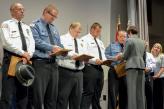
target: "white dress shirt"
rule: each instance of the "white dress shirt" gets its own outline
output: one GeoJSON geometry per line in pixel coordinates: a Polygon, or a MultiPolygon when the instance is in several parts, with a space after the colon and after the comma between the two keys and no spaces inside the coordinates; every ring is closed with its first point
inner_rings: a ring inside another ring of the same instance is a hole
{"type": "MultiPolygon", "coordinates": [[[[3,47],[7,50],[16,54],[21,55],[26,51],[22,50],[22,43],[20,33],[18,27],[18,20],[17,20],[13,18],[10,20],[4,21],[1,26],[2,26],[2,35],[1,35],[3,47]]],[[[22,22],[21,23],[21,24],[24,36],[25,36],[27,47],[27,52],[30,54],[31,58],[35,50],[35,44],[32,33],[30,27],[22,22]]]]}
{"type": "Polygon", "coordinates": [[[156,65],[156,63],[155,59],[151,53],[147,52],[146,53],[146,68],[148,68],[152,70],[149,72],[153,72],[153,69],[156,65]]]}
{"type": "MultiPolygon", "coordinates": [[[[99,55],[98,48],[93,36],[89,33],[90,34],[86,34],[88,35],[82,37],[81,39],[84,45],[85,45],[86,53],[92,56],[94,56],[94,58],[90,59],[89,62],[91,64],[96,64],[96,59],[99,59],[99,55]]],[[[102,56],[102,60],[106,60],[105,53],[105,48],[103,43],[100,39],[96,38],[98,45],[99,45],[102,56]]]]}
{"type": "Polygon", "coordinates": [[[80,66],[78,67],[75,66],[75,60],[74,60],[70,58],[74,55],[78,55],[83,54],[85,53],[85,48],[80,39],[76,38],[78,47],[78,52],[80,53],[76,54],[78,53],[75,53],[75,48],[74,39],[69,32],[68,33],[61,36],[61,42],[64,47],[64,48],[73,50],[69,52],[68,51],[68,55],[64,57],[60,57],[58,61],[59,66],[70,69],[75,70],[80,70],[84,68],[84,62],[80,62],[80,66]]]}
{"type": "MultiPolygon", "coordinates": [[[[155,74],[159,72],[162,67],[164,67],[164,54],[161,54],[157,57],[155,57],[156,65],[153,69],[155,74]]],[[[164,78],[164,71],[160,76],[159,78],[164,78]]]]}

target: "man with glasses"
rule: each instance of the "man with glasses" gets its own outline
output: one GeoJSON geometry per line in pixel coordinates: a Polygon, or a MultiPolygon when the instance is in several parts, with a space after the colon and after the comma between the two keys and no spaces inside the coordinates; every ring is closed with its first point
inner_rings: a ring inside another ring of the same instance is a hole
{"type": "Polygon", "coordinates": [[[38,19],[31,24],[31,27],[34,38],[36,45],[35,54],[34,52],[33,61],[33,65],[36,71],[36,77],[33,85],[30,92],[32,97],[30,103],[29,101],[29,106],[28,108],[34,107],[34,109],[43,109],[56,109],[56,104],[58,92],[58,66],[56,62],[56,56],[52,56],[51,54],[60,51],[62,48],[62,44],[61,46],[59,34],[56,28],[52,23],[57,17],[58,13],[58,11],[55,6],[51,5],[48,5],[43,11],[42,17],[38,19]]]}
{"type": "MultiPolygon", "coordinates": [[[[22,85],[17,79],[14,75],[10,75],[9,76],[8,71],[11,67],[9,67],[11,62],[12,62],[11,59],[13,56],[16,57],[22,58],[23,62],[26,63],[28,62],[33,55],[35,49],[35,45],[31,30],[29,26],[22,22],[22,20],[24,16],[24,7],[22,4],[18,3],[13,3],[10,7],[10,11],[12,18],[12,19],[5,21],[1,24],[2,30],[1,39],[3,43],[2,43],[4,50],[4,54],[2,68],[2,95],[0,101],[0,109],[9,109],[13,108],[20,109],[26,109],[28,95],[27,97],[27,87],[23,86],[22,85]],[[14,108],[14,103],[17,105],[14,108]],[[12,101],[15,100],[14,102],[12,101]]],[[[11,73],[14,73],[13,69],[11,73]]]]}

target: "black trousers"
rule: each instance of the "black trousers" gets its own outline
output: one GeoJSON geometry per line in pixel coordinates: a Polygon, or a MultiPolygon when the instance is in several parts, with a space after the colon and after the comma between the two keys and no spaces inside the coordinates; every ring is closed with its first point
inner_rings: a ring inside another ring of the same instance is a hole
{"type": "Polygon", "coordinates": [[[82,97],[83,81],[83,75],[82,71],[75,71],[67,69],[60,67],[59,68],[59,88],[57,104],[57,109],[67,109],[68,107],[68,102],[69,104],[69,109],[80,109],[81,97],[82,97]]]}
{"type": "Polygon", "coordinates": [[[159,78],[154,80],[153,89],[153,97],[154,105],[154,109],[164,109],[164,78],[159,78]]]}
{"type": "Polygon", "coordinates": [[[146,75],[145,80],[145,91],[146,101],[146,105],[147,109],[153,109],[153,80],[151,76],[150,75],[146,75]]]}
{"type": "Polygon", "coordinates": [[[11,58],[11,55],[9,53],[5,52],[3,61],[2,70],[2,92],[0,102],[0,109],[9,109],[13,108],[20,109],[26,109],[28,98],[28,92],[27,94],[28,90],[27,87],[22,86],[19,82],[16,77],[11,77],[7,75],[9,74],[7,74],[11,58]],[[14,103],[13,101],[14,99],[14,103]]]}
{"type": "Polygon", "coordinates": [[[35,76],[35,80],[33,84],[30,88],[29,93],[29,98],[30,100],[28,105],[28,109],[56,109],[57,98],[58,92],[58,66],[56,62],[49,62],[42,60],[34,60],[33,62],[33,66],[35,69],[36,74],[35,76]]]}
{"type": "Polygon", "coordinates": [[[103,69],[99,66],[87,64],[83,70],[83,91],[81,105],[81,109],[89,109],[90,107],[90,105],[92,105],[92,109],[101,109],[100,103],[100,99],[103,87],[104,81],[104,76],[103,69]]]}
{"type": "Polygon", "coordinates": [[[126,76],[124,77],[118,78],[114,69],[114,68],[111,67],[108,72],[108,109],[116,109],[116,108],[119,103],[119,109],[127,109],[127,85],[126,76]],[[119,101],[116,100],[118,100],[117,98],[119,97],[119,101]]]}

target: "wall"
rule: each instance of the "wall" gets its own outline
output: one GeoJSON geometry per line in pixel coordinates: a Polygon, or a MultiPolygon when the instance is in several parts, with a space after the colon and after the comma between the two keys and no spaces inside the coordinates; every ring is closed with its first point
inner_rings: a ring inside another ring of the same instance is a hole
{"type": "Polygon", "coordinates": [[[164,43],[163,43],[164,41],[164,37],[163,39],[164,35],[164,13],[163,15],[164,11],[164,1],[162,0],[152,0],[152,25],[149,25],[149,26],[150,42],[151,46],[156,42],[160,42],[163,46],[164,48],[164,43]]]}

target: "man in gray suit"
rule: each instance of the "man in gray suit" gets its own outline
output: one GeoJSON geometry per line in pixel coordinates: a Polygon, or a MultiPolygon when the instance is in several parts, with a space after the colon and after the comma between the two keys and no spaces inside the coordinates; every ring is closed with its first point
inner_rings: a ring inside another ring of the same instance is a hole
{"type": "Polygon", "coordinates": [[[145,109],[145,97],[144,90],[145,76],[144,72],[145,66],[144,60],[145,62],[145,42],[139,38],[137,34],[138,32],[135,26],[130,26],[127,31],[129,36],[129,38],[127,39],[124,52],[122,54],[118,54],[116,57],[117,60],[123,59],[126,60],[126,64],[127,80],[128,100],[128,109],[145,109]]]}

